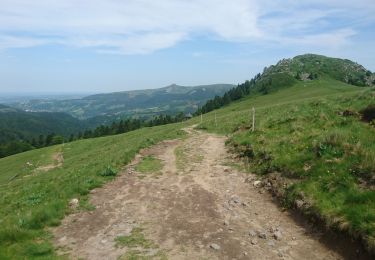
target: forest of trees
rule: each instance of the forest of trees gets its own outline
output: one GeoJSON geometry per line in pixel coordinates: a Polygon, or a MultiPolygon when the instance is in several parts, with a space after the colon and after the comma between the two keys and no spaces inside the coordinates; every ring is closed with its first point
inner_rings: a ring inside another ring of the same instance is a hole
{"type": "Polygon", "coordinates": [[[202,114],[207,113],[214,110],[224,106],[232,102],[233,101],[238,100],[245,96],[249,95],[251,91],[255,87],[257,80],[259,80],[261,75],[257,74],[253,79],[245,81],[245,82],[232,89],[227,92],[222,96],[215,96],[214,98],[209,100],[201,107],[194,113],[194,115],[198,115],[202,114]]]}
{"type": "Polygon", "coordinates": [[[41,135],[37,138],[33,138],[30,140],[14,140],[6,143],[0,144],[0,158],[23,152],[30,150],[73,141],[81,139],[85,139],[98,137],[125,133],[134,130],[144,127],[148,127],[178,122],[182,121],[186,118],[184,113],[180,113],[175,116],[165,115],[159,115],[150,120],[132,119],[127,119],[114,122],[110,125],[101,125],[92,130],[87,130],[73,134],[66,138],[62,136],[51,133],[47,135],[41,135]]]}
{"type": "Polygon", "coordinates": [[[264,95],[281,88],[293,85],[296,82],[297,78],[285,73],[276,73],[268,75],[261,75],[259,72],[255,77],[250,80],[248,80],[234,88],[228,91],[222,96],[216,96],[208,101],[193,114],[198,115],[206,113],[222,107],[232,102],[240,99],[251,94],[259,94],[264,95]]]}

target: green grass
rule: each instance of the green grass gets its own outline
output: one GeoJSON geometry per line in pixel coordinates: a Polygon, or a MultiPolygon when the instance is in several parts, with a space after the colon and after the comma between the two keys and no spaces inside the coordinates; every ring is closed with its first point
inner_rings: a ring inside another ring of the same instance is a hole
{"type": "MultiPolygon", "coordinates": [[[[302,83],[287,89],[281,90],[273,94],[245,99],[232,105],[216,111],[219,124],[216,128],[214,121],[214,111],[204,116],[204,121],[198,127],[210,131],[229,135],[231,144],[240,152],[246,151],[251,171],[265,176],[273,172],[278,172],[283,176],[292,180],[297,183],[287,189],[286,203],[292,204],[294,199],[298,199],[302,197],[311,203],[310,210],[325,220],[328,225],[347,231],[355,236],[360,236],[367,242],[369,247],[375,249],[375,193],[373,189],[375,176],[375,128],[361,121],[359,115],[343,116],[339,113],[346,110],[357,112],[371,104],[375,104],[375,94],[369,88],[365,89],[347,85],[341,82],[320,80],[302,83]],[[251,118],[251,107],[256,107],[256,132],[250,132],[251,118]]],[[[198,117],[195,121],[200,122],[198,117]]]]}
{"type": "Polygon", "coordinates": [[[147,252],[143,252],[139,250],[128,250],[123,256],[119,257],[119,260],[166,260],[168,259],[164,251],[159,251],[161,250],[156,251],[156,253],[151,254],[147,252]],[[147,255],[144,254],[146,253],[147,255]]]}
{"type": "Polygon", "coordinates": [[[143,229],[139,227],[138,228],[134,228],[128,236],[118,236],[115,240],[117,248],[118,247],[129,247],[127,248],[141,247],[144,249],[155,247],[155,246],[152,241],[148,240],[145,238],[143,232],[142,234],[143,229]]]}
{"type": "Polygon", "coordinates": [[[188,149],[189,149],[183,142],[182,144],[176,147],[174,151],[174,152],[176,159],[176,166],[179,171],[182,172],[186,170],[187,166],[191,166],[191,164],[196,163],[203,161],[204,157],[203,155],[199,154],[193,154],[189,153],[188,149]]]}
{"type": "Polygon", "coordinates": [[[135,170],[141,173],[147,174],[148,173],[156,173],[162,170],[163,166],[163,164],[161,160],[156,158],[153,156],[146,156],[136,165],[135,170]]]}
{"type": "Polygon", "coordinates": [[[59,225],[63,217],[70,212],[68,205],[69,200],[73,198],[80,198],[82,208],[91,208],[87,203],[87,196],[90,190],[103,184],[114,178],[116,173],[125,165],[129,163],[140,150],[165,139],[180,138],[183,132],[179,129],[185,125],[181,123],[142,129],[120,135],[83,140],[61,145],[23,153],[6,158],[0,159],[0,259],[51,259],[55,258],[54,250],[51,243],[51,235],[44,227],[59,225]],[[47,172],[40,172],[30,175],[36,166],[50,164],[54,153],[62,151],[64,158],[64,163],[62,167],[53,169],[47,172]],[[28,161],[34,165],[29,169],[25,166],[28,161]],[[22,177],[29,174],[31,177],[22,177]]]}
{"type": "Polygon", "coordinates": [[[48,165],[54,163],[53,159],[53,155],[61,150],[60,146],[47,147],[49,148],[30,151],[0,159],[0,187],[10,182],[14,178],[20,178],[32,174],[34,170],[38,167],[48,165]]]}

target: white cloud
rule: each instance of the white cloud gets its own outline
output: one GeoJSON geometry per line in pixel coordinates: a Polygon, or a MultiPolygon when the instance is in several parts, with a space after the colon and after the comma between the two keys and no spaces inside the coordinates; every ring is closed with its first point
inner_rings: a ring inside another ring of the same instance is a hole
{"type": "Polygon", "coordinates": [[[221,0],[112,0],[0,0],[0,48],[18,48],[49,44],[59,44],[80,47],[90,47],[104,53],[137,54],[146,54],[158,50],[171,47],[184,40],[203,35],[219,40],[238,42],[263,41],[274,41],[286,44],[306,44],[327,43],[336,46],[346,43],[356,30],[348,25],[341,26],[333,24],[332,17],[346,17],[351,20],[362,19],[373,19],[372,14],[375,10],[375,1],[365,0],[359,0],[354,3],[343,3],[337,0],[323,0],[310,1],[280,0],[235,0],[231,1],[221,0]]]}

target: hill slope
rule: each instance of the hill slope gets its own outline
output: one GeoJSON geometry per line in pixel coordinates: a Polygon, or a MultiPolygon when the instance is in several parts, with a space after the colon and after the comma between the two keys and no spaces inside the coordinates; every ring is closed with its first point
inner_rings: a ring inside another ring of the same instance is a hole
{"type": "Polygon", "coordinates": [[[24,103],[18,103],[13,105],[24,110],[58,112],[65,112],[81,119],[85,119],[100,116],[124,116],[149,117],[156,114],[165,113],[173,114],[177,112],[194,112],[198,106],[203,104],[207,100],[217,95],[221,95],[225,92],[234,87],[234,85],[226,84],[215,84],[213,85],[206,85],[191,87],[172,85],[163,88],[120,92],[104,94],[99,94],[86,97],[80,99],[66,100],[34,100],[24,103]]]}
{"type": "Polygon", "coordinates": [[[85,123],[65,113],[30,112],[26,112],[21,110],[9,107],[4,105],[0,105],[0,144],[8,142],[12,140],[30,140],[33,138],[38,138],[39,135],[47,135],[53,133],[65,136],[69,136],[69,134],[76,133],[85,127],[85,123]]]}
{"type": "Polygon", "coordinates": [[[280,90],[272,94],[246,98],[221,109],[203,116],[203,123],[199,127],[206,130],[232,136],[230,142],[233,149],[248,162],[249,171],[257,173],[264,178],[263,185],[279,197],[285,207],[295,208],[309,216],[324,222],[328,226],[348,233],[357,238],[360,237],[370,250],[375,250],[375,145],[375,129],[369,124],[361,121],[360,111],[375,102],[375,89],[355,87],[335,80],[314,80],[307,82],[300,82],[292,87],[280,90]],[[251,131],[251,107],[256,108],[256,132],[251,131]]]}
{"type": "Polygon", "coordinates": [[[320,55],[310,54],[306,54],[297,56],[291,59],[284,59],[264,70],[263,76],[271,75],[277,73],[286,73],[297,79],[305,81],[323,77],[327,77],[350,84],[358,86],[371,86],[375,84],[375,74],[365,68],[361,65],[352,61],[345,59],[333,58],[320,55]]]}
{"type": "Polygon", "coordinates": [[[273,65],[264,69],[262,74],[258,74],[252,79],[241,84],[227,92],[221,97],[216,97],[207,101],[195,114],[205,113],[228,104],[234,101],[249,95],[263,95],[304,82],[319,80],[334,80],[351,85],[362,87],[375,85],[375,74],[356,63],[349,60],[327,57],[321,55],[309,54],[305,54],[289,59],[284,59],[273,65]]]}

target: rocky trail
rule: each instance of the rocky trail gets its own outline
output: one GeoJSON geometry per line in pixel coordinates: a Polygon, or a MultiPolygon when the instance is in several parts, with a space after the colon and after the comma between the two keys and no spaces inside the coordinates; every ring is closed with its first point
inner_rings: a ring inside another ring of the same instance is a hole
{"type": "Polygon", "coordinates": [[[343,252],[321,242],[322,234],[308,225],[298,222],[288,211],[282,210],[268,193],[262,193],[254,184],[257,176],[241,172],[234,167],[235,161],[225,148],[225,137],[195,131],[190,128],[186,139],[180,140],[165,141],[141,152],[129,166],[113,181],[100,188],[93,190],[90,196],[90,202],[97,208],[92,211],[79,211],[66,217],[60,226],[53,230],[58,253],[74,259],[346,259],[350,259],[343,252]],[[136,166],[145,156],[152,156],[162,162],[163,168],[159,171],[145,174],[136,171],[136,166]]]}

